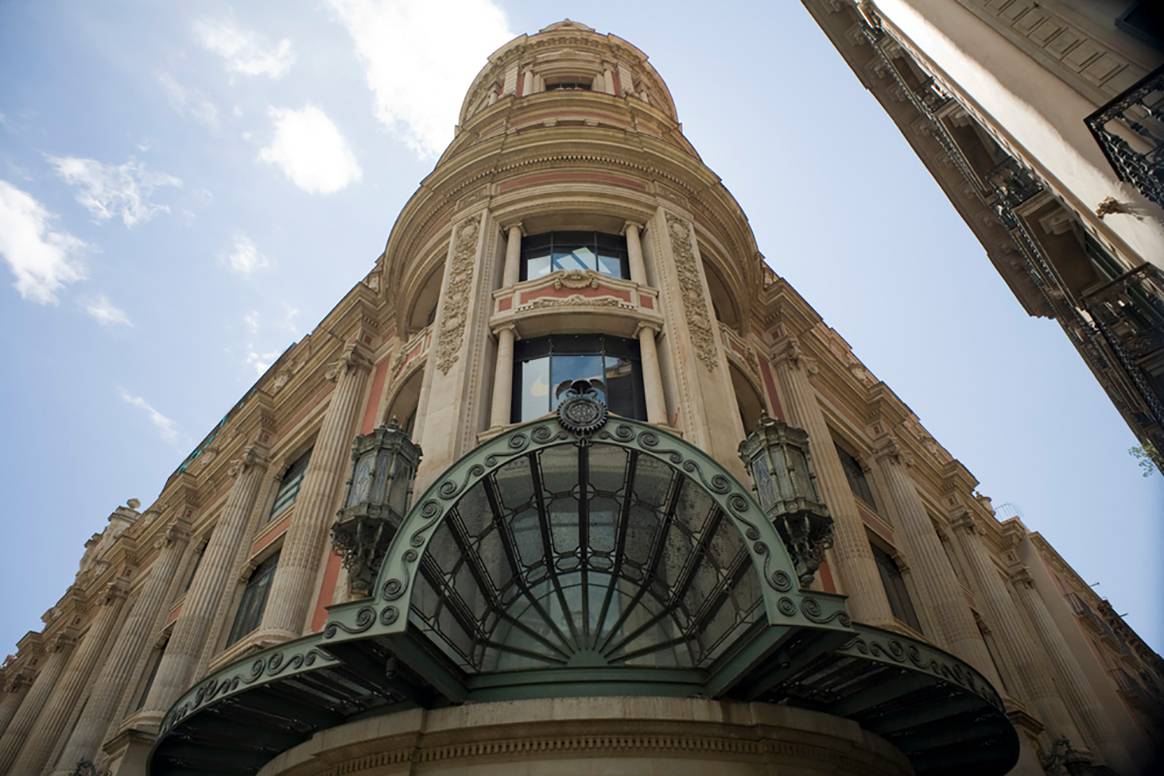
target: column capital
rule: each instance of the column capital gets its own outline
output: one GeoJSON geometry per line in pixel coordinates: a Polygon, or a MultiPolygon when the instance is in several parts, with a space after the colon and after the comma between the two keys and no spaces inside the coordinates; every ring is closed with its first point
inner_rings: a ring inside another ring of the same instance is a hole
{"type": "Polygon", "coordinates": [[[189,525],[184,521],[175,521],[168,526],[159,538],[158,547],[160,549],[178,543],[184,543],[189,539],[190,535],[189,525]]]}
{"type": "Polygon", "coordinates": [[[118,579],[105,586],[101,592],[99,598],[99,602],[103,605],[109,605],[117,603],[124,600],[128,594],[128,586],[124,579],[118,579]]]}
{"type": "Polygon", "coordinates": [[[3,685],[3,690],[8,693],[16,693],[32,684],[33,678],[27,672],[22,670],[17,672],[6,680],[3,685]]]}
{"type": "Polygon", "coordinates": [[[46,648],[49,653],[62,651],[72,647],[77,641],[77,634],[71,630],[56,634],[48,643],[46,648]]]}
{"type": "Polygon", "coordinates": [[[631,220],[627,220],[623,225],[620,231],[620,234],[626,234],[629,230],[633,228],[639,233],[645,230],[645,224],[641,222],[631,220]]]}
{"type": "Polygon", "coordinates": [[[786,335],[777,345],[770,361],[774,366],[787,365],[795,369],[803,369],[810,374],[816,374],[818,370],[815,360],[805,352],[798,338],[792,335],[786,335]]]}
{"type": "Polygon", "coordinates": [[[522,222],[520,220],[512,222],[506,222],[501,225],[501,229],[507,236],[511,234],[513,230],[517,230],[521,236],[525,236],[524,226],[522,222]]]}
{"type": "Polygon", "coordinates": [[[975,534],[978,530],[978,526],[969,511],[963,511],[951,518],[950,524],[953,529],[968,534],[975,534]]]}
{"type": "Polygon", "coordinates": [[[1029,571],[1026,567],[1021,567],[1010,574],[1011,583],[1017,588],[1021,588],[1034,589],[1034,581],[1029,571]]]}
{"type": "Polygon", "coordinates": [[[887,432],[875,441],[873,456],[878,462],[891,463],[903,466],[907,468],[912,467],[915,462],[912,456],[904,449],[896,435],[891,432],[887,432]]]}
{"type": "Polygon", "coordinates": [[[266,448],[256,443],[249,443],[242,451],[239,457],[231,461],[228,468],[228,473],[232,478],[236,478],[243,473],[254,467],[265,466],[268,461],[266,448]]]}
{"type": "Polygon", "coordinates": [[[494,326],[492,330],[494,334],[499,336],[502,331],[510,331],[514,333],[515,339],[517,338],[517,329],[516,322],[511,320],[512,321],[507,321],[494,326]]]}
{"type": "Polygon", "coordinates": [[[639,321],[636,326],[634,337],[638,338],[641,332],[645,330],[650,331],[655,335],[661,332],[661,325],[652,321],[639,321]]]}
{"type": "Polygon", "coordinates": [[[328,369],[325,375],[326,379],[333,382],[338,381],[341,376],[357,371],[369,372],[373,365],[371,356],[366,346],[354,339],[344,344],[340,354],[328,369]]]}

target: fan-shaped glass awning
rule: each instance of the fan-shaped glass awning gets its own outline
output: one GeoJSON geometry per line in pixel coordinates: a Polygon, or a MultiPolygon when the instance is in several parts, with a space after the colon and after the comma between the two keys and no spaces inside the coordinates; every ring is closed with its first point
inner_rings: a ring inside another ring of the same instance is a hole
{"type": "MultiPolygon", "coordinates": [[[[533,697],[640,694],[706,697],[784,703],[838,713],[886,735],[924,771],[949,762],[946,752],[954,751],[970,773],[1003,773],[1017,757],[1017,740],[992,687],[972,669],[934,647],[850,622],[842,596],[798,589],[793,565],[776,531],[749,491],[709,456],[680,438],[638,421],[606,416],[605,406],[563,403],[559,416],[525,424],[483,444],[449,468],[415,502],[390,544],[371,597],[333,608],[324,632],[253,656],[213,675],[179,701],[167,717],[153,759],[153,773],[178,772],[198,756],[190,745],[245,748],[252,763],[268,759],[289,741],[376,709],[533,697]],[[257,726],[272,727],[271,739],[241,737],[234,731],[257,726]]],[[[238,773],[254,772],[241,758],[238,773]]]]}

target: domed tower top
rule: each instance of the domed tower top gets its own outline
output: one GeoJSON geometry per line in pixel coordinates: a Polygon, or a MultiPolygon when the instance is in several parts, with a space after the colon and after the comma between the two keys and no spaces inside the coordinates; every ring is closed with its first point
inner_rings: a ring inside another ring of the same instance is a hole
{"type": "Polygon", "coordinates": [[[463,127],[480,111],[507,96],[520,97],[555,90],[587,91],[642,100],[677,123],[678,119],[673,99],[663,79],[649,63],[647,55],[630,43],[614,35],[598,33],[592,28],[568,18],[542,28],[535,35],[521,34],[490,55],[488,63],[477,75],[467,93],[459,115],[459,124],[463,127]]]}

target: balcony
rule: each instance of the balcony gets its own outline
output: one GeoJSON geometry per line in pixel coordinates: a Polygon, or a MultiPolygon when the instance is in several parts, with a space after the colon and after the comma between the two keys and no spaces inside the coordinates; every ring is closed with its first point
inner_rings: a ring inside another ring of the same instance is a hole
{"type": "Polygon", "coordinates": [[[602,332],[629,337],[634,336],[639,322],[650,323],[659,328],[662,324],[657,290],[628,280],[607,276],[587,270],[572,270],[558,272],[494,291],[494,308],[490,323],[493,329],[512,324],[523,338],[554,333],[562,323],[562,313],[567,313],[570,326],[575,333],[602,332]]]}
{"type": "Polygon", "coordinates": [[[1120,179],[1133,185],[1147,198],[1164,208],[1164,66],[1154,71],[1095,113],[1084,120],[1120,179]]]}
{"type": "Polygon", "coordinates": [[[1082,297],[1088,311],[1101,329],[1117,337],[1132,359],[1138,361],[1153,355],[1164,348],[1164,272],[1151,264],[1143,264],[1082,297]]]}

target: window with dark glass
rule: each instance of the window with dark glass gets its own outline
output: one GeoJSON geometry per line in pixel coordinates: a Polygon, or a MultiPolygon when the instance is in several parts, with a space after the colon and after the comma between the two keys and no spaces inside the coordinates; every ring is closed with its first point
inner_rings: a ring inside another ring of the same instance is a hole
{"type": "Polygon", "coordinates": [[[890,606],[892,613],[897,620],[920,632],[921,628],[911,599],[906,588],[905,581],[899,566],[891,554],[874,543],[872,549],[874,557],[890,606]]]}
{"type": "Polygon", "coordinates": [[[205,539],[198,544],[191,562],[189,571],[182,588],[183,594],[188,591],[191,585],[204,556],[209,540],[205,539]]]}
{"type": "Polygon", "coordinates": [[[144,706],[157,674],[165,649],[164,644],[154,650],[151,654],[149,660],[149,667],[147,673],[147,678],[135,703],[134,710],[139,710],[144,706]]]}
{"type": "Polygon", "coordinates": [[[533,280],[557,271],[578,270],[588,270],[612,277],[629,279],[629,268],[625,237],[597,232],[568,232],[562,231],[529,236],[522,239],[520,280],[533,280]]]}
{"type": "Polygon", "coordinates": [[[839,445],[835,446],[851,490],[854,496],[860,499],[870,506],[876,508],[876,504],[865,472],[859,460],[839,445]]]}
{"type": "Polygon", "coordinates": [[[557,409],[557,387],[577,380],[598,380],[601,387],[602,397],[612,413],[635,419],[646,419],[638,341],[605,335],[554,335],[547,337],[519,341],[515,347],[513,394],[511,418],[513,422],[531,420],[557,409]]]}
{"type": "Polygon", "coordinates": [[[264,611],[270,586],[278,563],[278,554],[275,554],[258,565],[248,578],[237,613],[226,642],[227,647],[258,627],[264,611]]]}
{"type": "Polygon", "coordinates": [[[310,459],[311,448],[289,465],[280,480],[280,484],[268,519],[273,519],[292,505],[297,497],[310,459]]]}

